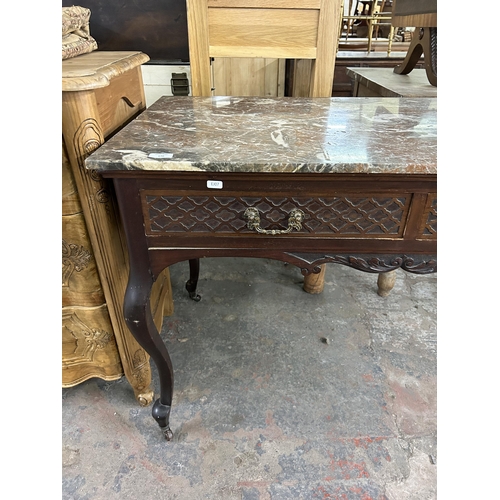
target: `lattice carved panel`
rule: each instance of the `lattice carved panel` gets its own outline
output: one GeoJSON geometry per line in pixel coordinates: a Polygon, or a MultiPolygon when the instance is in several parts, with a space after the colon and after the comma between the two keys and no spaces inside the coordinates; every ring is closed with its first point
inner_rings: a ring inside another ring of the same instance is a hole
{"type": "Polygon", "coordinates": [[[346,196],[322,197],[295,197],[229,196],[205,196],[201,195],[173,196],[145,192],[142,197],[146,207],[146,226],[148,234],[155,235],[166,233],[211,233],[220,234],[251,233],[242,214],[249,207],[257,208],[261,217],[261,228],[271,230],[286,227],[290,211],[299,207],[305,214],[302,230],[298,233],[334,236],[387,237],[393,238],[402,236],[411,196],[398,197],[381,195],[360,197],[346,196]]]}
{"type": "Polygon", "coordinates": [[[437,197],[431,197],[424,213],[424,215],[426,218],[423,228],[422,233],[422,238],[429,238],[433,239],[437,238],[437,197]]]}

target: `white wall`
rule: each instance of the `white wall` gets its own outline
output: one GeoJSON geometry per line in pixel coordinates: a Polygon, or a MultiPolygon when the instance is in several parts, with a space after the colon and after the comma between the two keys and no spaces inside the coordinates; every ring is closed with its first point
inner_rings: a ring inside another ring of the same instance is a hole
{"type": "MultiPolygon", "coordinates": [[[[189,65],[178,66],[168,65],[142,65],[141,67],[145,93],[146,101],[146,107],[148,107],[156,101],[160,97],[164,95],[172,96],[171,77],[172,73],[186,73],[190,84],[191,80],[189,65]]],[[[189,95],[191,95],[191,84],[189,89],[189,95]]]]}

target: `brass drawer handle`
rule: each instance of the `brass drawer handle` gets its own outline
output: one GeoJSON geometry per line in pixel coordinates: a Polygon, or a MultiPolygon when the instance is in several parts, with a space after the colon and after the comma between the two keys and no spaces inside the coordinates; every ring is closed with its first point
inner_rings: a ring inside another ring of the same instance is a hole
{"type": "Polygon", "coordinates": [[[273,235],[290,233],[294,229],[298,231],[302,229],[301,223],[304,219],[305,215],[303,211],[299,209],[294,209],[290,212],[287,229],[279,230],[265,230],[260,227],[260,216],[258,210],[254,208],[247,208],[242,216],[247,220],[247,225],[248,229],[256,231],[261,234],[273,235]]]}

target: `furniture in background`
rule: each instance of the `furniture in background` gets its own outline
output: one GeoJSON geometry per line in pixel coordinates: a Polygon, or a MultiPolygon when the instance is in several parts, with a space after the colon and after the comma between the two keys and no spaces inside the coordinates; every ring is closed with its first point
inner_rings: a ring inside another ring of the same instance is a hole
{"type": "Polygon", "coordinates": [[[415,26],[416,28],[409,48],[407,54],[403,63],[395,68],[394,72],[398,74],[407,74],[412,71],[423,53],[426,72],[429,81],[433,86],[437,86],[437,0],[394,0],[392,22],[392,26],[415,26]]]}
{"type": "MultiPolygon", "coordinates": [[[[132,47],[147,54],[151,59],[143,66],[143,77],[146,69],[146,95],[150,90],[148,106],[162,94],[164,86],[170,87],[171,72],[187,71],[190,80],[186,4],[186,0],[163,0],[156,2],[137,2],[137,0],[86,0],[85,4],[92,12],[90,19],[90,31],[99,42],[99,49],[105,51],[121,51],[128,50],[132,47]],[[168,37],[158,36],[158,33],[168,33],[168,37]]],[[[393,42],[390,54],[387,53],[387,40],[379,41],[373,39],[371,52],[367,52],[366,45],[359,45],[359,40],[351,38],[347,41],[340,37],[339,48],[335,62],[332,97],[350,96],[351,88],[350,80],[345,73],[345,67],[393,67],[403,62],[410,42],[393,42]]],[[[231,89],[240,83],[233,81],[234,75],[241,83],[250,72],[246,67],[247,63],[242,60],[214,58],[213,64],[215,95],[232,94],[231,89]],[[233,76],[221,82],[221,76],[229,74],[233,76]]],[[[286,61],[285,86],[284,96],[309,96],[308,90],[311,60],[291,59],[286,61]]],[[[255,75],[266,72],[264,89],[265,93],[253,94],[255,95],[282,95],[282,69],[275,68],[272,63],[266,63],[264,67],[251,67],[253,77],[248,77],[246,81],[255,84],[255,75]],[[273,81],[279,86],[274,89],[273,81]]],[[[74,2],[63,0],[62,6],[72,6],[74,2]]],[[[422,57],[415,67],[424,67],[422,57]]],[[[252,65],[261,63],[253,60],[252,65]]],[[[350,8],[346,13],[353,12],[350,8]]]]}
{"type": "Polygon", "coordinates": [[[437,87],[430,84],[427,78],[425,69],[415,69],[410,73],[406,75],[400,75],[388,68],[347,68],[346,71],[352,82],[352,96],[357,97],[426,97],[433,98],[437,97],[437,87]]]}
{"type": "MultiPolygon", "coordinates": [[[[351,78],[346,74],[347,68],[389,68],[392,72],[394,67],[402,63],[406,55],[406,52],[392,52],[388,55],[385,51],[374,51],[369,53],[358,51],[339,51],[336,58],[334,82],[333,84],[332,97],[348,97],[352,96],[351,78]]],[[[425,64],[422,57],[414,68],[423,68],[425,64]]],[[[294,91],[288,94],[302,96],[294,91]]],[[[292,77],[289,81],[293,82],[292,77]]]]}
{"type": "MultiPolygon", "coordinates": [[[[62,387],[71,387],[92,377],[113,380],[125,375],[133,388],[137,400],[144,406],[152,402],[151,371],[148,355],[131,334],[123,317],[123,301],[128,278],[128,255],[117,211],[112,185],[95,172],[84,168],[84,159],[122,127],[146,108],[140,66],[150,58],[141,52],[94,52],[67,59],[62,62],[62,237],[62,387]]],[[[151,305],[156,327],[160,330],[164,314],[171,314],[173,310],[169,272],[166,268],[153,287],[151,305]]]]}
{"type": "Polygon", "coordinates": [[[329,96],[332,88],[336,49],[341,19],[341,0],[317,0],[278,2],[264,0],[257,3],[251,1],[213,0],[203,0],[199,1],[187,0],[188,33],[193,96],[211,95],[212,85],[210,57],[232,57],[310,59],[314,61],[311,74],[310,97],[329,96]]]}
{"type": "MultiPolygon", "coordinates": [[[[187,14],[192,96],[211,96],[217,86],[212,73],[211,58],[275,58],[279,66],[279,59],[307,60],[308,64],[308,97],[330,97],[333,85],[335,58],[342,18],[342,0],[290,0],[286,3],[263,0],[258,2],[226,0],[187,0],[187,14]]],[[[325,266],[321,266],[317,273],[305,276],[303,288],[307,293],[319,293],[323,290],[325,266]]],[[[199,266],[190,261],[191,274],[186,286],[191,297],[197,299],[196,289],[198,278],[199,266]]],[[[265,88],[265,76],[261,72],[260,79],[262,83],[256,92],[254,87],[247,95],[258,95],[259,89],[265,88]]],[[[233,86],[231,95],[241,95],[233,86]]],[[[278,90],[276,95],[284,95],[278,90]]],[[[226,80],[232,76],[226,74],[226,80]]]]}
{"type": "Polygon", "coordinates": [[[152,413],[167,439],[173,438],[169,423],[172,400],[174,372],[166,346],[158,335],[149,306],[149,290],[163,269],[177,262],[204,257],[256,257],[276,259],[298,266],[306,274],[315,272],[324,263],[338,263],[371,273],[385,273],[400,268],[416,274],[433,273],[437,268],[437,174],[436,99],[352,98],[166,97],[160,99],[85,160],[87,168],[113,180],[130,253],[130,278],[124,303],[124,315],[133,334],[156,363],[160,380],[160,398],[154,402],[152,413]]]}
{"type": "MultiPolygon", "coordinates": [[[[366,39],[366,48],[369,53],[372,50],[374,38],[376,40],[379,36],[389,39],[392,33],[390,22],[391,5],[389,1],[386,7],[386,0],[357,0],[354,5],[353,0],[349,0],[349,2],[344,4],[344,17],[343,15],[345,30],[342,34],[344,40],[344,45],[350,45],[349,42],[353,42],[357,38],[366,39]],[[355,34],[355,38],[350,40],[350,35],[355,34]]],[[[388,50],[390,50],[390,40],[388,40],[388,50]]],[[[355,44],[359,47],[363,45],[359,43],[355,44]]]]}
{"type": "Polygon", "coordinates": [[[274,58],[246,58],[218,57],[212,59],[212,86],[213,90],[212,95],[220,96],[225,95],[254,96],[284,97],[285,93],[286,59],[274,58]]]}

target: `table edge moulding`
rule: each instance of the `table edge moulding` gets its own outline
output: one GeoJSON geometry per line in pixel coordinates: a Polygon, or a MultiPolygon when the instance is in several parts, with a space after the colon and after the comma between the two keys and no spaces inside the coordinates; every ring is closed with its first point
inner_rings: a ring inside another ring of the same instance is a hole
{"type": "MultiPolygon", "coordinates": [[[[436,98],[351,98],[163,97],[86,159],[86,168],[113,180],[130,254],[130,273],[124,305],[124,315],[131,331],[157,365],[160,382],[160,396],[153,406],[153,415],[167,439],[173,438],[170,425],[174,372],[166,346],[158,335],[149,306],[150,288],[163,269],[177,262],[206,257],[257,257],[281,260],[298,266],[304,275],[318,273],[324,263],[337,263],[382,276],[399,268],[412,273],[427,274],[437,271],[437,153],[436,98]]],[[[392,283],[383,284],[389,291],[392,283]]]]}
{"type": "MultiPolygon", "coordinates": [[[[112,183],[84,167],[85,158],[100,146],[122,127],[145,110],[144,90],[140,65],[150,60],[147,55],[137,51],[119,52],[96,51],[62,61],[62,143],[63,188],[62,325],[63,352],[62,367],[62,387],[70,387],[93,377],[114,380],[125,375],[132,387],[137,401],[144,406],[152,402],[154,394],[151,384],[151,368],[148,354],[133,337],[123,318],[123,304],[128,274],[128,253],[117,209],[112,183]]],[[[164,314],[171,314],[173,309],[169,272],[167,268],[155,283],[151,304],[155,324],[160,328],[164,314]]]]}

